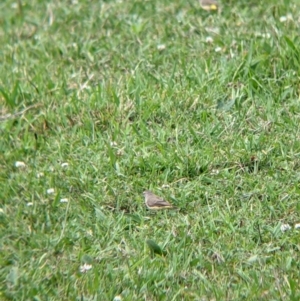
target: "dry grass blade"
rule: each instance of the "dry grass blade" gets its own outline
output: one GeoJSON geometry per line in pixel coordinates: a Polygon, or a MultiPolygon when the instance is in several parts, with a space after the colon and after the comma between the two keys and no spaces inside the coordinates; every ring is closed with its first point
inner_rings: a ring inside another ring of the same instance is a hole
{"type": "Polygon", "coordinates": [[[32,108],[36,108],[42,105],[43,104],[35,104],[30,106],[29,106],[18,112],[10,114],[0,115],[0,121],[3,121],[15,118],[17,118],[17,117],[22,115],[29,110],[34,109],[32,108]]]}

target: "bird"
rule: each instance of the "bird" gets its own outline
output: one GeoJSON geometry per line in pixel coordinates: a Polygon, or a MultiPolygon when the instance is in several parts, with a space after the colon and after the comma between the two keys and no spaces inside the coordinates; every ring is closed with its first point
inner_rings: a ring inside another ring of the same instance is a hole
{"type": "Polygon", "coordinates": [[[172,204],[157,196],[153,193],[150,191],[147,190],[143,192],[143,194],[145,198],[145,205],[146,205],[148,209],[152,210],[171,209],[176,209],[176,207],[172,205],[172,204]]]}
{"type": "Polygon", "coordinates": [[[217,10],[218,8],[218,2],[215,0],[199,0],[201,7],[205,10],[210,11],[217,10]]]}

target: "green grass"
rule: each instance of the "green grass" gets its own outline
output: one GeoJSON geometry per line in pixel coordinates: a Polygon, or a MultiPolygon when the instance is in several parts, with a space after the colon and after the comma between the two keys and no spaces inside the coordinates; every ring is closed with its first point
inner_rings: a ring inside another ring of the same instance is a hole
{"type": "Polygon", "coordinates": [[[296,1],[223,1],[220,12],[211,13],[201,10],[197,1],[21,1],[7,0],[0,4],[0,118],[0,201],[0,300],[113,300],[118,294],[124,300],[299,300],[299,232],[293,226],[299,222],[300,132],[299,72],[300,68],[299,26],[300,8],[296,1]],[[180,207],[181,211],[148,212],[145,207],[142,192],[149,189],[180,207]],[[149,239],[160,247],[161,255],[150,252],[149,239]],[[85,263],[92,265],[91,269],[82,274],[80,267],[85,263]],[[282,224],[290,224],[291,230],[281,231],[282,224]],[[24,162],[26,167],[15,167],[16,160],[24,162]],[[54,188],[54,194],[46,194],[49,188],[54,188]],[[289,16],[285,22],[280,21],[281,16],[289,16]],[[68,203],[59,202],[67,197],[68,203]]]}

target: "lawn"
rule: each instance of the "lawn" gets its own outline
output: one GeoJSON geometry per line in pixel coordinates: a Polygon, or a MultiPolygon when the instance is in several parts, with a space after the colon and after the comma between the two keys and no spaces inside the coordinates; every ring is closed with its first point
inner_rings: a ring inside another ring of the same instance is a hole
{"type": "Polygon", "coordinates": [[[212,301],[226,300],[299,300],[300,205],[299,201],[300,159],[300,41],[299,37],[300,5],[296,0],[262,1],[221,1],[217,11],[205,11],[196,0],[78,1],[4,0],[0,5],[0,202],[0,300],[82,300],[87,301],[178,300],[212,301]],[[143,190],[150,190],[177,206],[179,210],[148,211],[144,203],[143,190]]]}

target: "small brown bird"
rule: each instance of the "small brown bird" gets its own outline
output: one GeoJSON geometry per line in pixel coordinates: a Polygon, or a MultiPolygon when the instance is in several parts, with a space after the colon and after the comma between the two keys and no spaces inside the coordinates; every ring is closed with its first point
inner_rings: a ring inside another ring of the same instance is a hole
{"type": "Polygon", "coordinates": [[[201,0],[199,1],[201,6],[204,10],[210,11],[213,11],[218,9],[218,2],[215,0],[201,0]]]}
{"type": "Polygon", "coordinates": [[[152,210],[171,209],[177,209],[173,205],[161,198],[157,196],[150,191],[147,191],[147,190],[143,192],[144,198],[145,196],[145,203],[148,209],[152,210]]]}

